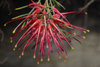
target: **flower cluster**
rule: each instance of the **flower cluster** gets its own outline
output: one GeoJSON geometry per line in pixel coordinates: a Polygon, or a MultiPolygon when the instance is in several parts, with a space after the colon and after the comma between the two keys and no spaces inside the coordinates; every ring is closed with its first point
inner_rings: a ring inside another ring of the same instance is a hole
{"type": "MultiPolygon", "coordinates": [[[[23,30],[25,30],[26,28],[26,30],[23,34],[19,39],[15,45],[15,47],[13,49],[14,51],[16,47],[17,49],[17,45],[19,50],[21,46],[25,43],[25,45],[20,55],[19,56],[20,59],[23,54],[24,56],[24,52],[27,47],[34,41],[35,43],[35,45],[33,45],[32,50],[33,48],[35,49],[34,52],[33,58],[36,58],[36,55],[37,45],[39,45],[38,55],[37,64],[39,64],[39,56],[41,56],[41,61],[43,61],[43,56],[45,55],[45,51],[47,47],[48,49],[48,56],[47,60],[50,61],[49,53],[52,52],[53,52],[51,41],[53,41],[54,42],[57,49],[57,51],[60,59],[61,57],[62,54],[62,56],[64,60],[64,62],[66,62],[65,58],[63,54],[63,52],[64,50],[66,54],[66,58],[68,57],[66,49],[62,40],[65,40],[73,50],[74,50],[74,49],[70,43],[71,41],[71,40],[67,38],[70,37],[74,39],[80,43],[81,45],[81,42],[79,40],[72,36],[73,35],[84,38],[86,37],[79,35],[78,36],[75,32],[74,28],[76,28],[85,33],[88,32],[89,32],[89,30],[79,27],[76,26],[71,24],[70,23],[66,18],[66,14],[77,13],[83,13],[87,14],[86,12],[80,11],[64,12],[63,13],[59,12],[54,6],[53,7],[52,0],[46,0],[45,4],[43,5],[42,5],[40,0],[36,3],[32,0],[31,1],[32,3],[28,5],[18,8],[15,9],[17,10],[27,7],[32,8],[32,9],[28,14],[24,14],[13,18],[14,19],[4,24],[5,27],[8,23],[15,21],[16,20],[18,20],[23,19],[18,26],[14,29],[13,33],[14,33],[11,37],[11,42],[12,42],[14,38],[17,34],[23,30]],[[67,31],[62,28],[66,27],[72,29],[73,31],[72,33],[67,31]],[[16,32],[16,30],[17,30],[19,26],[20,26],[22,25],[21,29],[16,32]],[[23,41],[22,44],[19,45],[19,44],[23,39],[27,39],[23,41]],[[56,39],[59,39],[61,43],[60,45],[59,41],[56,39]],[[62,43],[62,47],[61,45],[62,43]],[[61,55],[60,54],[61,51],[61,55]]],[[[59,3],[55,0],[53,1],[57,3],[59,3]]]]}

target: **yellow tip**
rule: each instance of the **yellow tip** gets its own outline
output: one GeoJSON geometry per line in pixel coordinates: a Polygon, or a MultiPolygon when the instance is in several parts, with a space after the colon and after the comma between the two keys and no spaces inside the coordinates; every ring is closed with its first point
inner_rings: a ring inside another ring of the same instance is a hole
{"type": "Polygon", "coordinates": [[[16,31],[11,32],[14,34],[15,32],[16,31]]]}
{"type": "Polygon", "coordinates": [[[12,37],[9,38],[12,39],[12,37]]]}
{"type": "Polygon", "coordinates": [[[20,50],[20,48],[17,49],[20,50]]]}
{"type": "Polygon", "coordinates": [[[6,24],[3,25],[6,26],[6,24]]]}
{"type": "Polygon", "coordinates": [[[41,59],[41,62],[43,62],[43,59],[41,59]]]}
{"type": "Polygon", "coordinates": [[[50,47],[48,46],[47,44],[46,48],[50,47]]]}
{"type": "Polygon", "coordinates": [[[83,39],[86,39],[86,37],[83,37],[83,39]]]}
{"type": "Polygon", "coordinates": [[[65,57],[68,58],[68,56],[65,57]]]}
{"type": "Polygon", "coordinates": [[[51,40],[52,42],[52,37],[51,40]]]}
{"type": "Polygon", "coordinates": [[[15,51],[15,48],[12,50],[15,51]]]}
{"type": "Polygon", "coordinates": [[[76,36],[76,33],[73,34],[76,36]]]}
{"type": "Polygon", "coordinates": [[[37,56],[33,56],[34,60],[36,57],[37,56]]]}
{"type": "Polygon", "coordinates": [[[14,42],[12,41],[11,39],[10,43],[14,42]]]}
{"type": "Polygon", "coordinates": [[[15,48],[17,48],[17,45],[15,45],[15,48]]]}
{"type": "Polygon", "coordinates": [[[39,62],[36,63],[39,64],[39,62]]]}
{"type": "Polygon", "coordinates": [[[19,8],[15,8],[15,10],[20,10],[21,8],[20,6],[19,8]]]}
{"type": "Polygon", "coordinates": [[[21,28],[22,29],[24,26],[21,27],[21,28]]]}
{"type": "Polygon", "coordinates": [[[87,11],[85,14],[87,15],[87,11]]]}
{"type": "Polygon", "coordinates": [[[87,32],[90,32],[90,30],[87,30],[87,32]]]}
{"type": "Polygon", "coordinates": [[[86,31],[83,32],[86,34],[86,31]]]}
{"type": "Polygon", "coordinates": [[[21,56],[18,57],[21,58],[21,56]]]}
{"type": "Polygon", "coordinates": [[[16,7],[15,10],[18,10],[16,7]]]}
{"type": "Polygon", "coordinates": [[[61,59],[61,57],[58,58],[61,59]]]}
{"type": "Polygon", "coordinates": [[[66,62],[66,60],[63,61],[66,62]]]}
{"type": "Polygon", "coordinates": [[[82,43],[79,44],[82,45],[82,43]]]}
{"type": "Polygon", "coordinates": [[[22,57],[24,54],[25,53],[22,53],[22,57]]]}
{"type": "Polygon", "coordinates": [[[50,59],[47,59],[47,61],[50,61],[50,59]]]}
{"type": "Polygon", "coordinates": [[[17,18],[14,18],[16,17],[12,18],[12,20],[17,18]]]}
{"type": "Polygon", "coordinates": [[[72,47],[72,50],[74,50],[74,47],[72,47]]]}

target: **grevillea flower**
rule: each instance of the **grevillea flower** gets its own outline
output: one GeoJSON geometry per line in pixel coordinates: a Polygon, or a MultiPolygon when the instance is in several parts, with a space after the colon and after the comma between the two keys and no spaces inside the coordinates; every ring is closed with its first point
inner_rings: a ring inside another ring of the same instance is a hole
{"type": "MultiPolygon", "coordinates": [[[[66,62],[65,58],[63,54],[63,52],[64,50],[66,54],[66,58],[68,58],[67,52],[63,42],[62,40],[65,40],[74,51],[74,47],[72,47],[71,43],[70,45],[71,40],[69,39],[70,37],[74,39],[80,43],[81,45],[81,42],[79,40],[72,36],[73,35],[84,38],[85,40],[85,37],[80,35],[77,35],[74,29],[74,28],[78,29],[83,32],[85,33],[90,31],[88,30],[71,24],[70,23],[66,18],[66,14],[77,13],[83,13],[87,14],[87,13],[83,11],[79,11],[65,12],[62,13],[57,10],[53,5],[51,0],[50,1],[46,0],[45,4],[43,5],[42,5],[40,0],[36,3],[32,0],[31,1],[32,3],[28,5],[18,8],[16,8],[16,10],[21,9],[27,7],[32,8],[32,9],[28,14],[24,14],[13,18],[14,19],[4,24],[5,27],[8,23],[15,21],[16,20],[18,20],[23,19],[13,31],[13,35],[11,37],[11,42],[12,42],[14,38],[17,34],[23,30],[25,30],[26,28],[26,30],[19,39],[15,45],[16,46],[12,49],[14,50],[18,47],[19,50],[20,48],[23,44],[25,44],[23,49],[20,55],[19,56],[20,59],[23,54],[24,56],[24,52],[27,47],[34,41],[35,43],[35,45],[33,45],[32,49],[35,49],[34,52],[33,58],[36,58],[37,45],[39,45],[38,55],[37,64],[39,64],[39,58],[41,55],[41,61],[43,61],[43,57],[45,54],[46,46],[48,49],[48,56],[47,60],[50,61],[49,53],[54,51],[53,50],[53,48],[52,50],[53,44],[52,46],[51,41],[53,41],[57,49],[57,51],[60,59],[61,57],[62,54],[62,56],[64,60],[64,62],[66,62]],[[73,30],[73,32],[69,32],[63,29],[65,27],[69,28],[73,30]],[[17,30],[19,26],[20,26],[22,25],[21,29],[16,32],[16,30],[17,30]],[[23,42],[19,46],[19,44],[22,40],[23,42]],[[61,44],[59,43],[58,39],[60,40],[61,44]],[[22,39],[26,39],[26,40],[23,41],[24,40],[22,39]],[[47,3],[51,2],[50,3],[50,4],[47,3]],[[62,47],[61,45],[62,43],[62,47]],[[61,55],[60,54],[61,51],[61,55]]],[[[54,0],[54,2],[58,2],[55,0],[54,0]]]]}

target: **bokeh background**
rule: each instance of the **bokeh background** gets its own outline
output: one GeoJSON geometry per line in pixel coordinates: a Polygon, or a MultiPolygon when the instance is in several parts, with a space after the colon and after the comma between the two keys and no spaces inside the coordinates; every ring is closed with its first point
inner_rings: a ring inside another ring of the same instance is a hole
{"type": "MultiPolygon", "coordinates": [[[[66,47],[68,54],[68,58],[66,59],[66,63],[63,62],[63,58],[61,59],[58,58],[57,50],[56,49],[53,42],[52,41],[53,47],[53,53],[50,53],[50,62],[47,61],[47,51],[46,54],[43,58],[45,60],[38,65],[37,64],[37,58],[35,59],[33,59],[33,54],[34,50],[32,49],[31,48],[34,43],[34,42],[26,49],[25,54],[22,58],[18,58],[20,54],[22,49],[20,50],[13,51],[13,48],[15,44],[24,31],[20,32],[14,40],[13,43],[10,43],[10,37],[12,34],[13,29],[19,24],[21,20],[10,23],[5,27],[4,28],[4,23],[11,20],[11,18],[21,14],[27,13],[31,10],[30,8],[26,8],[18,11],[15,11],[15,8],[26,5],[32,2],[29,0],[0,0],[0,28],[2,31],[0,33],[0,39],[2,38],[2,34],[1,34],[3,31],[4,34],[4,38],[3,41],[0,41],[0,67],[100,67],[100,0],[94,0],[87,8],[83,9],[84,12],[85,10],[88,14],[87,15],[81,14],[71,14],[66,16],[66,17],[70,22],[70,23],[75,25],[78,26],[89,29],[92,32],[85,34],[78,30],[76,30],[77,34],[81,35],[86,36],[86,39],[81,39],[83,38],[75,37],[78,38],[82,43],[82,45],[81,45],[76,41],[73,39],[71,39],[71,42],[72,46],[76,49],[72,50],[68,45],[67,42],[64,41],[64,43],[66,47]]],[[[92,0],[59,0],[60,3],[64,6],[65,6],[66,10],[60,7],[56,7],[62,12],[77,11],[78,11],[82,10],[80,9],[81,8],[85,6],[85,5],[91,1],[92,0]]],[[[42,2],[43,4],[45,0],[42,0],[42,2]]],[[[36,1],[38,0],[33,0],[36,1]]],[[[71,31],[70,29],[69,31],[71,31]]]]}

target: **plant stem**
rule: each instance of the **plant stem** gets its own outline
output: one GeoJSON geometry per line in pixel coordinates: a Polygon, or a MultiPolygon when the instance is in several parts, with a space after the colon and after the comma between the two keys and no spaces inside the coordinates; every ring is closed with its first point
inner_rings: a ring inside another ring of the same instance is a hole
{"type": "Polygon", "coordinates": [[[44,6],[45,5],[46,7],[47,0],[45,0],[44,6]]]}

